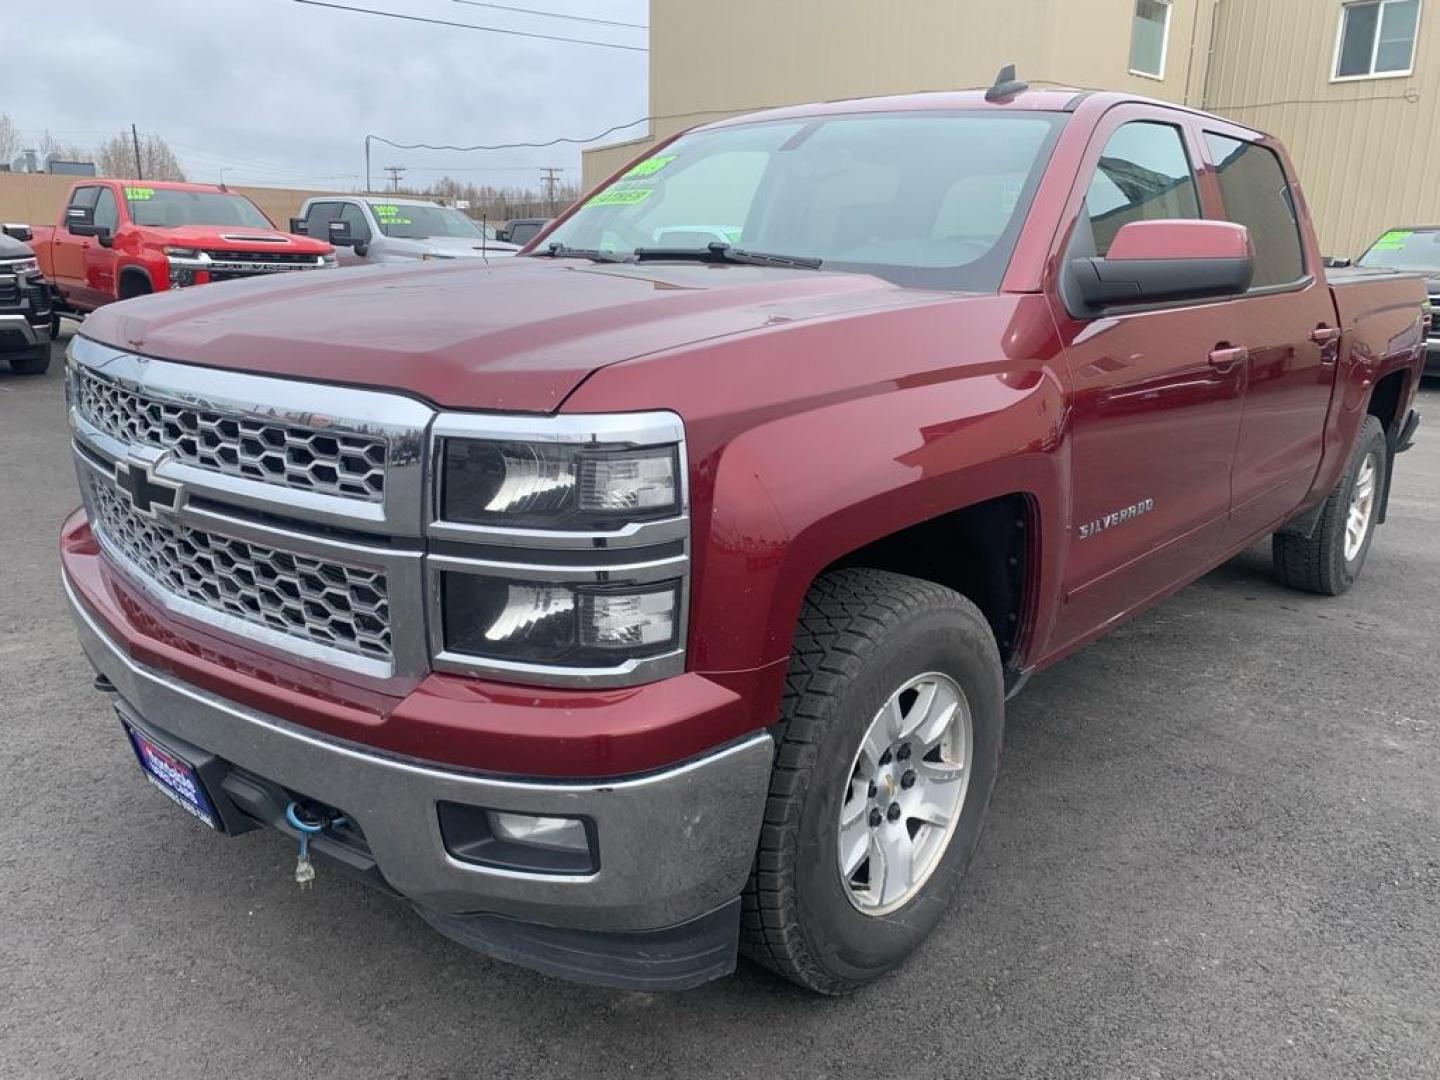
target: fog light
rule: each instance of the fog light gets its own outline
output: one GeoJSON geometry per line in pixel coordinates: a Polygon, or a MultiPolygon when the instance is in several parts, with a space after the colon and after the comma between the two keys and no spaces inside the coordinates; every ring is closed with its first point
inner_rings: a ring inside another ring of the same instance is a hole
{"type": "Polygon", "coordinates": [[[583,822],[577,819],[559,817],[537,816],[507,812],[490,811],[490,825],[497,839],[529,846],[559,850],[584,852],[588,850],[588,841],[583,822]]]}
{"type": "Polygon", "coordinates": [[[443,801],[436,804],[442,841],[448,854],[459,862],[505,870],[531,873],[585,875],[600,869],[595,824],[590,819],[514,812],[443,801]]]}

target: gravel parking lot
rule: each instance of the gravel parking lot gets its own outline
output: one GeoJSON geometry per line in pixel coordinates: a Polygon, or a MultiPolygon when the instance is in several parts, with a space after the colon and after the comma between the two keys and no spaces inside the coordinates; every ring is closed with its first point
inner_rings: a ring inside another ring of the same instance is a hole
{"type": "Polygon", "coordinates": [[[1440,1076],[1440,613],[1440,391],[1426,391],[1421,405],[1437,418],[1401,462],[1390,511],[1358,588],[1338,601],[1295,595],[1270,581],[1268,545],[1250,552],[1035,681],[1011,706],[1005,760],[988,830],[959,904],[926,951],[898,974],[850,1000],[814,999],[746,965],[734,978],[682,996],[623,994],[574,987],[477,957],[429,932],[407,907],[325,873],[306,895],[291,882],[294,848],[264,832],[229,841],[206,832],[144,784],[104,697],[94,692],[58,588],[54,534],[77,499],[68,453],[58,361],[42,379],[0,374],[0,854],[0,1077],[284,1077],[403,1078],[623,1076],[1409,1077],[1440,1076]]]}

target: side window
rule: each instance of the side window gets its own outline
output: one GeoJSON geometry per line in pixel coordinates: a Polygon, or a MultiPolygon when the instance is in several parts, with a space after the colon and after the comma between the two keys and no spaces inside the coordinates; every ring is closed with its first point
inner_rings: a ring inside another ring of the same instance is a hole
{"type": "Polygon", "coordinates": [[[69,207],[93,208],[96,204],[99,193],[102,189],[97,186],[86,186],[78,188],[73,192],[69,203],[69,207]]]}
{"type": "Polygon", "coordinates": [[[1344,5],[1336,50],[1334,80],[1380,77],[1389,74],[1404,74],[1413,70],[1421,0],[1362,0],[1344,5]]]}
{"type": "Polygon", "coordinates": [[[356,205],[352,203],[345,203],[340,207],[339,220],[349,224],[352,237],[359,242],[368,242],[371,238],[371,230],[368,222],[362,210],[356,205]]]}
{"type": "Polygon", "coordinates": [[[340,204],[333,202],[318,202],[312,204],[307,212],[305,219],[306,232],[308,236],[324,241],[328,239],[328,227],[330,222],[339,218],[340,204]]]}
{"type": "Polygon", "coordinates": [[[1120,228],[1133,221],[1168,219],[1197,219],[1201,217],[1195,182],[1179,128],[1163,123],[1140,121],[1124,124],[1111,135],[1099,160],[1087,194],[1081,222],[1093,236],[1094,254],[1104,257],[1120,228]]]}
{"type": "Polygon", "coordinates": [[[110,188],[100,188],[98,198],[95,205],[94,224],[100,227],[108,228],[113,232],[118,226],[118,214],[116,201],[113,192],[110,188]]]}
{"type": "Polygon", "coordinates": [[[1254,289],[1292,283],[1304,277],[1306,272],[1301,236],[1291,189],[1278,157],[1266,147],[1207,132],[1205,138],[1208,153],[1216,169],[1227,220],[1247,226],[1255,256],[1254,289]]]}

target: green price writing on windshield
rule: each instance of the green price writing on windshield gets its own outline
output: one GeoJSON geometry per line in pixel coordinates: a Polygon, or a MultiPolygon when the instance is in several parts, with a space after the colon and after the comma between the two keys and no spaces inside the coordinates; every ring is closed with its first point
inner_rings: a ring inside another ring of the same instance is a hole
{"type": "Polygon", "coordinates": [[[147,187],[127,187],[124,190],[126,201],[143,201],[151,199],[154,194],[154,189],[147,187]]]}
{"type": "Polygon", "coordinates": [[[644,177],[652,175],[659,172],[679,156],[672,154],[654,157],[641,161],[623,175],[625,179],[644,177]]]}
{"type": "Polygon", "coordinates": [[[652,194],[652,189],[621,189],[604,191],[587,201],[585,206],[624,205],[634,205],[644,201],[652,194]]]}
{"type": "Polygon", "coordinates": [[[1391,230],[1378,239],[1374,246],[1374,250],[1400,250],[1404,248],[1406,242],[1414,235],[1413,231],[1405,230],[1391,230]]]}
{"type": "Polygon", "coordinates": [[[398,206],[390,204],[373,204],[372,207],[377,217],[393,217],[399,215],[399,210],[398,206]]]}

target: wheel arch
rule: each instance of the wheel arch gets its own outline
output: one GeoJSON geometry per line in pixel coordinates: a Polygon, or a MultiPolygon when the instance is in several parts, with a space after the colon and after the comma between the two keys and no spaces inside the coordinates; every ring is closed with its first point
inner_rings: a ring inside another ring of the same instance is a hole
{"type": "Polygon", "coordinates": [[[133,264],[122,268],[117,278],[117,290],[118,298],[125,299],[148,294],[154,291],[154,283],[149,273],[144,267],[133,264]]]}

